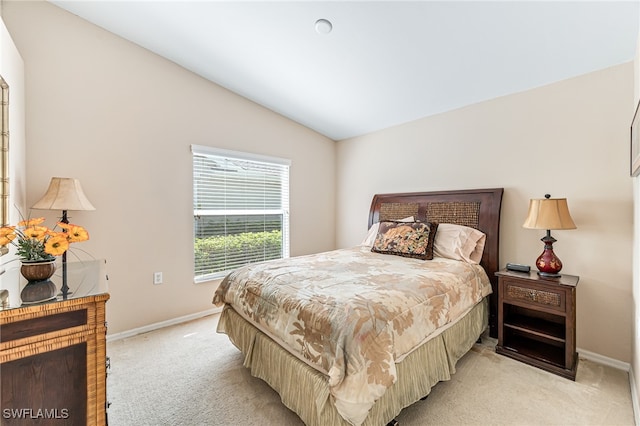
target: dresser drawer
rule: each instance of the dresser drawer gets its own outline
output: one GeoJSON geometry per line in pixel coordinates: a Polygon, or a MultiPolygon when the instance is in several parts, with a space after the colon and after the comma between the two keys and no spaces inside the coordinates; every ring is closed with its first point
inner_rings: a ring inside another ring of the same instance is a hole
{"type": "Polygon", "coordinates": [[[503,281],[503,297],[505,302],[518,302],[536,305],[561,312],[565,312],[566,292],[560,289],[556,290],[545,286],[533,286],[526,282],[507,279],[503,281]]]}

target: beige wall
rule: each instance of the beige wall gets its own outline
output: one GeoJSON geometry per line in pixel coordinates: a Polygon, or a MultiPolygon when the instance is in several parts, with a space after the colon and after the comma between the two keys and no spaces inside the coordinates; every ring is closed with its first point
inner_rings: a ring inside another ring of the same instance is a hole
{"type": "MultiPolygon", "coordinates": [[[[24,60],[26,76],[27,141],[26,145],[27,205],[33,204],[44,192],[52,176],[76,177],[81,180],[85,192],[97,210],[92,212],[71,212],[72,222],[85,225],[92,239],[78,247],[107,262],[111,299],[108,304],[109,333],[115,333],[210,309],[215,283],[193,284],[191,143],[291,159],[291,254],[296,255],[333,249],[335,222],[335,142],[205,80],[178,66],[48,3],[4,1],[3,18],[24,60]],[[153,286],[153,271],[163,271],[164,285],[153,286]]],[[[56,212],[51,212],[48,223],[55,220],[56,212]]]]}
{"type": "Polygon", "coordinates": [[[552,232],[558,242],[553,247],[565,266],[562,272],[581,276],[577,297],[577,343],[580,348],[625,362],[630,362],[632,286],[632,218],[633,206],[632,181],[629,177],[629,127],[633,105],[633,63],[628,63],[533,90],[496,99],[338,143],[337,246],[342,247],[359,243],[365,234],[369,204],[374,193],[493,187],[505,187],[502,210],[500,263],[515,262],[532,265],[542,250],[541,238],[545,232],[522,229],[529,199],[541,197],[547,192],[556,197],[566,197],[578,230],[552,232]]]}

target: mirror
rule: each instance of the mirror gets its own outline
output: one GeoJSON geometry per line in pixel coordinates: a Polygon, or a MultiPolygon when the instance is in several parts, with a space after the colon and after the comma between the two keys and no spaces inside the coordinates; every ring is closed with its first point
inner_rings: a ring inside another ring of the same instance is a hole
{"type": "MultiPolygon", "coordinates": [[[[1,151],[0,166],[0,222],[1,226],[8,225],[9,217],[9,87],[5,80],[0,75],[0,88],[1,92],[0,97],[0,140],[1,151]]],[[[8,253],[8,246],[0,246],[0,256],[8,253]]]]}

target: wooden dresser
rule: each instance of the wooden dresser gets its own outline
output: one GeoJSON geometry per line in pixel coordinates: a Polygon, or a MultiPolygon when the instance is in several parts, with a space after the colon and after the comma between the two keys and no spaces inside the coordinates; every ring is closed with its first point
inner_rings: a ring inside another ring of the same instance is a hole
{"type": "Polygon", "coordinates": [[[21,306],[0,310],[0,425],[106,425],[106,336],[105,305],[110,296],[102,286],[92,286],[89,292],[79,291],[63,300],[59,298],[51,302],[28,306],[21,306]]]}

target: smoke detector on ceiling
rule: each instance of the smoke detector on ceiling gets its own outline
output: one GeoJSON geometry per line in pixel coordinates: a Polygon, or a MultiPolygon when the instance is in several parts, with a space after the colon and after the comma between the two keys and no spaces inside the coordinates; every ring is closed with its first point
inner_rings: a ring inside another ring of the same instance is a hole
{"type": "Polygon", "coordinates": [[[318,19],[315,23],[315,29],[317,33],[322,34],[329,34],[332,30],[332,24],[329,20],[325,19],[318,19]]]}

